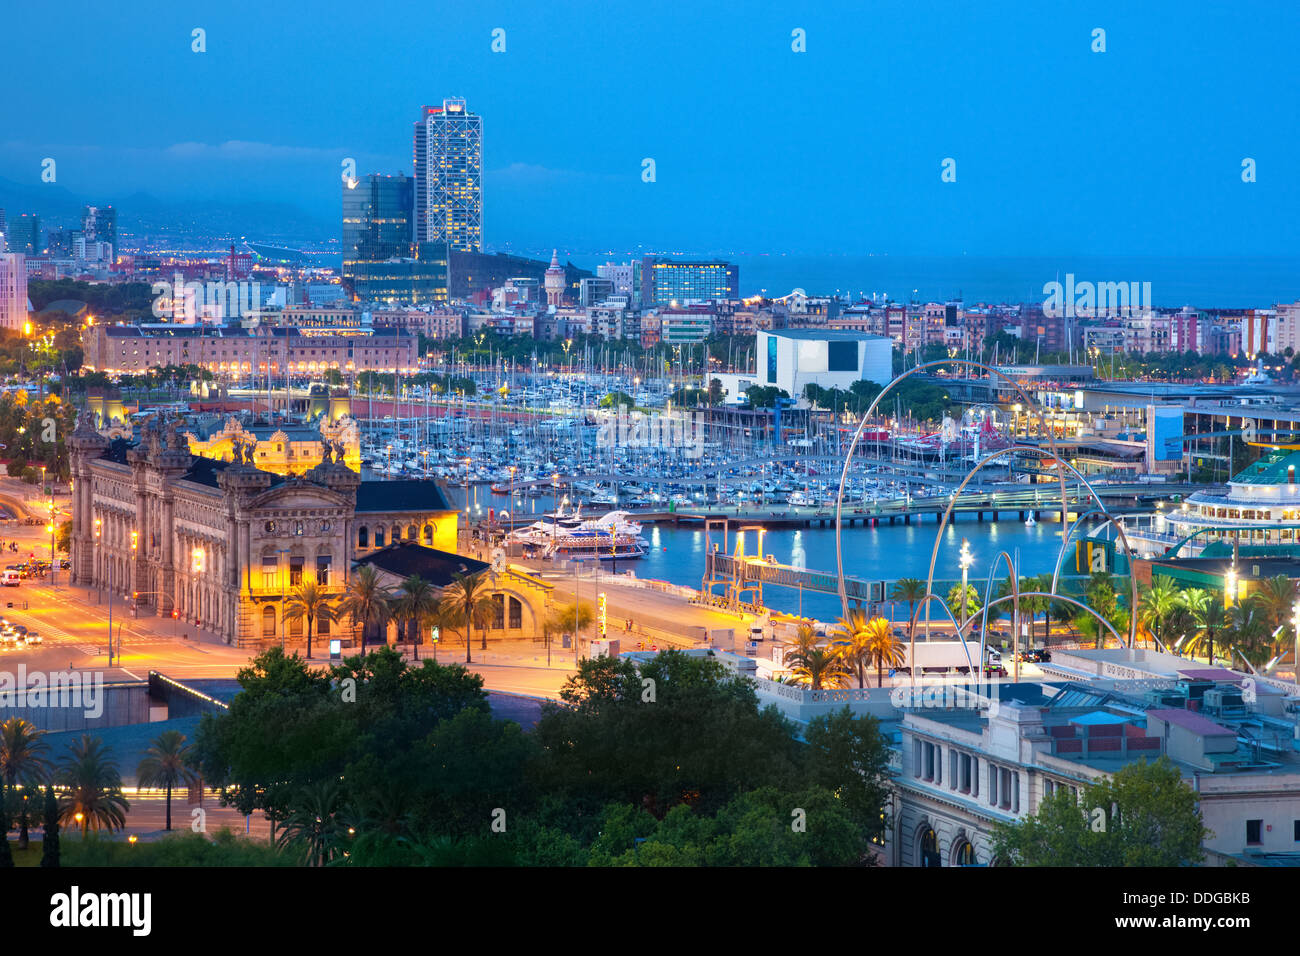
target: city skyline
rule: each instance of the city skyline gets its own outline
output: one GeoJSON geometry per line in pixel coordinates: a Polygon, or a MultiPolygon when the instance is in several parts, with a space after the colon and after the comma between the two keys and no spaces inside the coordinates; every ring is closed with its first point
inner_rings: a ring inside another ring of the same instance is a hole
{"type": "MultiPolygon", "coordinates": [[[[1296,154],[1285,38],[1298,13],[1278,3],[1251,17],[1161,3],[1137,11],[1113,6],[1060,16],[1015,3],[995,17],[948,9],[920,34],[901,3],[863,12],[837,3],[809,13],[767,3],[739,22],[717,8],[673,13],[580,5],[555,14],[458,4],[440,10],[438,57],[409,56],[420,39],[379,31],[390,19],[356,22],[323,15],[305,43],[279,42],[295,8],[265,14],[250,37],[246,5],[234,4],[192,24],[161,6],[130,30],[93,8],[59,28],[68,50],[107,48],[108,78],[76,128],[56,122],[54,105],[73,93],[57,75],[16,103],[0,151],[0,197],[13,216],[65,191],[80,204],[118,204],[137,192],[180,208],[215,200],[295,211],[310,222],[337,223],[336,184],[343,160],[354,159],[358,173],[412,174],[409,118],[420,105],[462,96],[493,130],[483,155],[484,220],[492,224],[488,247],[920,255],[1294,255],[1300,196],[1291,168],[1296,154]],[[348,64],[358,49],[373,53],[363,67],[326,71],[309,68],[320,57],[348,64]],[[140,101],[142,65],[172,78],[140,101]],[[609,56],[621,27],[638,52],[635,58],[609,56]],[[56,183],[39,181],[44,158],[57,161],[56,183]],[[1242,182],[1244,159],[1255,160],[1256,182],[1242,182]],[[955,183],[941,180],[945,159],[955,160],[955,183]],[[642,181],[645,159],[654,159],[655,182],[642,181]],[[192,52],[195,28],[204,30],[204,52],[192,52]],[[1096,29],[1105,29],[1105,52],[1094,52],[1096,29]],[[503,30],[504,52],[493,53],[494,30],[503,30]]],[[[53,24],[43,12],[22,9],[11,14],[18,33],[36,35],[53,24]]],[[[34,49],[16,51],[15,70],[21,76],[34,49]]]]}

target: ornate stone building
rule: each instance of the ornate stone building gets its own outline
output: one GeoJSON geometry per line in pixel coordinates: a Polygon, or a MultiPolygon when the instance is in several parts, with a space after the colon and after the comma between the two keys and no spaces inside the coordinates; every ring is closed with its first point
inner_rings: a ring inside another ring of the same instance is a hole
{"type": "MultiPolygon", "coordinates": [[[[232,462],[192,455],[178,424],[145,424],[135,445],[104,439],[84,414],[70,440],[74,488],[71,551],[73,584],[104,589],[133,599],[140,612],[175,617],[217,633],[228,642],[250,647],[280,641],[285,599],[304,579],[315,579],[330,594],[340,594],[357,553],[374,550],[374,529],[385,528],[390,544],[395,534],[449,550],[455,549],[457,512],[434,482],[367,482],[327,449],[320,463],[301,475],[286,477],[258,469],[252,462],[252,446],[242,446],[232,462]]],[[[302,625],[289,621],[287,639],[291,644],[302,625]]]]}
{"type": "Polygon", "coordinates": [[[246,426],[231,415],[220,430],[212,432],[203,438],[193,432],[185,432],[189,449],[194,455],[226,461],[233,460],[238,450],[247,445],[254,445],[254,461],[259,469],[281,475],[303,475],[321,462],[323,440],[343,445],[343,458],[335,457],[335,461],[346,464],[359,474],[361,466],[360,430],[356,421],[348,416],[332,421],[321,419],[319,426],[279,425],[246,426]]]}

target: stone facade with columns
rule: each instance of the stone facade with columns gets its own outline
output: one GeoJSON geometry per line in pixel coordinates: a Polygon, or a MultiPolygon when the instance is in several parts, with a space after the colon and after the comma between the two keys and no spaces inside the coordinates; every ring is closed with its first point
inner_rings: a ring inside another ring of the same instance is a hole
{"type": "MultiPolygon", "coordinates": [[[[146,424],[136,445],[104,439],[85,416],[69,440],[74,487],[71,556],[73,584],[110,591],[134,601],[139,613],[172,617],[214,632],[228,642],[251,647],[286,641],[290,646],[303,636],[301,622],[283,622],[284,599],[304,580],[315,580],[331,595],[341,594],[357,549],[359,529],[368,519],[358,512],[358,502],[384,498],[373,489],[359,495],[364,484],[355,470],[328,458],[302,475],[287,477],[260,470],[241,453],[233,462],[194,456],[177,424],[146,424]]],[[[385,514],[409,528],[434,525],[454,538],[457,515],[436,483],[424,482],[418,494],[403,488],[400,515],[390,513],[394,502],[385,502],[385,514]]]]}

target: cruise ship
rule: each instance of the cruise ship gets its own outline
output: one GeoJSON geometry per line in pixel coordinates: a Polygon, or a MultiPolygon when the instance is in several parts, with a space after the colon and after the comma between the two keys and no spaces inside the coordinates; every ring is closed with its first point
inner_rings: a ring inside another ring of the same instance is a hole
{"type": "Polygon", "coordinates": [[[1153,514],[1123,519],[1123,526],[1132,547],[1140,557],[1195,557],[1210,549],[1212,553],[1234,547],[1258,555],[1275,554],[1279,556],[1296,553],[1300,538],[1300,486],[1297,482],[1297,472],[1300,468],[1300,450],[1274,448],[1229,480],[1226,493],[1195,492],[1180,504],[1165,505],[1153,514]]]}

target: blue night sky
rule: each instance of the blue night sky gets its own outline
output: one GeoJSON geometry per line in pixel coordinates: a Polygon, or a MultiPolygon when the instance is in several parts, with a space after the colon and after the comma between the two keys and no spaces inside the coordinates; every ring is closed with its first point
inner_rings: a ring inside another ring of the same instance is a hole
{"type": "Polygon", "coordinates": [[[926,2],[741,3],[568,0],[564,3],[398,2],[134,0],[124,4],[8,1],[0,44],[9,84],[0,129],[0,180],[38,189],[41,158],[58,160],[58,186],[82,200],[112,202],[142,191],[171,202],[200,199],[289,203],[327,224],[338,222],[340,161],[355,156],[361,172],[411,172],[411,129],[421,105],[459,94],[484,118],[485,238],[490,248],[558,246],[591,252],[640,246],[690,251],[1014,255],[1295,255],[1300,194],[1295,50],[1300,4],[1292,2],[926,2]],[[207,29],[207,53],[190,52],[193,27],[207,29]],[[957,183],[939,181],[944,157],[957,159],[957,183]],[[1243,157],[1258,161],[1258,182],[1241,182],[1243,157]],[[658,182],[641,182],[642,158],[656,159],[658,182]],[[507,52],[491,53],[491,30],[506,29],[507,52]],[[791,30],[806,29],[807,53],[791,52],[791,30]],[[1106,53],[1090,52],[1094,27],[1106,29],[1106,53]]]}

